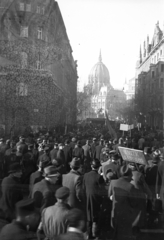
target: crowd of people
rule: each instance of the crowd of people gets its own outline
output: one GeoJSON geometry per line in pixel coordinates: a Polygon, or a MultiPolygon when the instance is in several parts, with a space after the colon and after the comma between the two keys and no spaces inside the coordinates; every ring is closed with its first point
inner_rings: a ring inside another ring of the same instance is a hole
{"type": "Polygon", "coordinates": [[[80,132],[76,136],[68,135],[58,138],[50,136],[49,134],[41,135],[37,138],[32,134],[27,138],[20,136],[18,141],[11,139],[8,140],[0,139],[0,166],[1,174],[0,219],[0,240],[11,240],[38,239],[55,240],[110,239],[124,240],[125,239],[140,239],[141,229],[150,228],[163,228],[164,192],[164,153],[163,144],[154,137],[140,133],[132,138],[128,137],[122,137],[118,139],[105,138],[97,134],[85,137],[80,132]],[[119,151],[119,146],[128,148],[137,149],[143,151],[147,164],[143,165],[135,163],[132,158],[130,162],[123,160],[119,151]]]}

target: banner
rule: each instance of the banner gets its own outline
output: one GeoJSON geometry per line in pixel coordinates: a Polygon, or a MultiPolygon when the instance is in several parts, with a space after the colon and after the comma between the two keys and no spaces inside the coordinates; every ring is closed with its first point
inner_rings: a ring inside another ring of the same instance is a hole
{"type": "Polygon", "coordinates": [[[120,124],[120,130],[123,131],[128,131],[129,129],[129,125],[127,124],[120,124]]]}
{"type": "Polygon", "coordinates": [[[144,165],[147,165],[147,162],[144,155],[143,151],[133,149],[121,147],[118,147],[119,150],[122,157],[124,161],[127,161],[137,163],[144,165]]]}
{"type": "Polygon", "coordinates": [[[105,111],[106,120],[106,124],[108,128],[109,133],[111,136],[112,137],[115,139],[117,139],[117,135],[115,131],[112,127],[108,118],[107,112],[105,111]]]}

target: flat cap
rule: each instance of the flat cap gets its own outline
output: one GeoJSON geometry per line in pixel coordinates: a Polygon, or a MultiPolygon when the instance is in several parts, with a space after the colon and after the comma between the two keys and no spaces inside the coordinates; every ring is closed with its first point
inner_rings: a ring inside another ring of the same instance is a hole
{"type": "Polygon", "coordinates": [[[56,198],[61,199],[65,199],[69,196],[70,192],[69,188],[65,187],[62,187],[58,189],[57,190],[55,194],[56,198]]]}

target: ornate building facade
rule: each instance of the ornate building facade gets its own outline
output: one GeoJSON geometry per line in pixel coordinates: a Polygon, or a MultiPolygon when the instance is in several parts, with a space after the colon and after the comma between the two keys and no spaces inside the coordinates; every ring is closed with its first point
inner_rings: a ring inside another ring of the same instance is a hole
{"type": "Polygon", "coordinates": [[[152,127],[157,127],[155,128],[163,129],[164,126],[163,121],[163,98],[164,92],[163,88],[164,84],[164,33],[159,26],[159,22],[157,22],[156,26],[155,24],[154,34],[151,42],[149,42],[149,35],[146,41],[144,41],[143,46],[140,50],[139,58],[137,62],[136,70],[135,83],[135,98],[136,110],[142,117],[142,123],[147,124],[152,127]]]}
{"type": "Polygon", "coordinates": [[[127,81],[126,79],[124,86],[124,92],[126,96],[126,100],[128,101],[133,99],[135,95],[135,78],[136,77],[132,78],[129,80],[127,81]]]}
{"type": "Polygon", "coordinates": [[[88,88],[90,89],[91,95],[90,103],[90,107],[88,111],[87,117],[104,117],[105,115],[105,111],[107,111],[110,119],[113,120],[117,118],[121,114],[120,111],[124,104],[126,100],[126,96],[122,90],[117,90],[113,88],[110,82],[110,75],[108,69],[102,61],[101,51],[98,62],[98,63],[93,66],[89,75],[88,82],[88,88]]]}
{"type": "Polygon", "coordinates": [[[72,49],[68,37],[63,19],[57,2],[53,0],[1,0],[0,3],[0,77],[0,125],[5,127],[5,133],[8,134],[12,131],[22,133],[28,128],[34,129],[45,127],[49,129],[58,125],[71,124],[75,124],[76,120],[76,114],[77,72],[77,65],[72,56],[72,49]]]}

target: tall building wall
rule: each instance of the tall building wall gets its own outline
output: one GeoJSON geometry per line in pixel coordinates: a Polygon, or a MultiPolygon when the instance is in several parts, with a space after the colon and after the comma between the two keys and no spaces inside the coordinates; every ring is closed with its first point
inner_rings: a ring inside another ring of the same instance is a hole
{"type": "Polygon", "coordinates": [[[12,128],[16,132],[23,131],[29,127],[43,126],[48,128],[67,123],[70,124],[75,124],[76,120],[76,107],[77,77],[77,66],[72,55],[72,49],[67,34],[66,30],[58,4],[52,0],[30,0],[26,1],[20,0],[11,1],[7,0],[1,0],[0,5],[0,83],[3,87],[0,91],[5,90],[6,95],[2,94],[0,99],[1,103],[0,111],[3,113],[0,118],[0,124],[6,125],[6,132],[8,135],[12,128]],[[21,115],[23,120],[21,122],[21,115]],[[27,115],[29,117],[23,117],[27,115]]]}
{"type": "Polygon", "coordinates": [[[157,23],[155,27],[154,34],[152,40],[151,45],[149,45],[149,51],[146,57],[142,60],[142,56],[140,53],[140,58],[138,62],[140,62],[136,68],[135,89],[135,97],[136,111],[143,117],[139,119],[143,124],[147,124],[152,127],[155,127],[159,129],[163,129],[163,111],[164,79],[164,36],[162,32],[159,27],[159,23],[157,23]]]}

